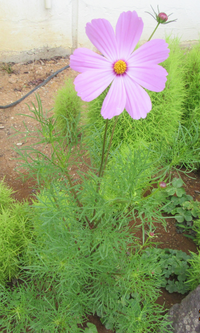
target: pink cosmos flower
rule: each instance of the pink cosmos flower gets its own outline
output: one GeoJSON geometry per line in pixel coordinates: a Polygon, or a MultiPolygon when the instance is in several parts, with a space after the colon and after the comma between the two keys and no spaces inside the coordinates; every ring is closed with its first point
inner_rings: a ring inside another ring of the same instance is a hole
{"type": "Polygon", "coordinates": [[[101,113],[104,119],[109,119],[120,114],[126,109],[130,116],[134,119],[145,118],[147,114],[152,108],[150,97],[142,87],[151,91],[160,92],[165,88],[166,77],[168,74],[164,68],[158,65],[166,59],[169,53],[168,45],[163,39],[157,39],[149,41],[133,52],[141,36],[143,29],[143,22],[136,12],[127,11],[121,14],[118,20],[115,32],[109,22],[105,19],[95,19],[86,25],[86,33],[90,40],[94,45],[104,56],[102,56],[88,49],[84,48],[76,49],[70,57],[70,67],[75,70],[82,73],[76,77],[74,82],[76,91],[83,101],[88,102],[96,98],[111,84],[110,88],[103,103],[101,113]]]}

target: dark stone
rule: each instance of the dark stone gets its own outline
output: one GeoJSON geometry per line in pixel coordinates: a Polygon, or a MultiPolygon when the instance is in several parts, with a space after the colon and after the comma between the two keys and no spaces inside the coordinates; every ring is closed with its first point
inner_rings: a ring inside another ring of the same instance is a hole
{"type": "MultiPolygon", "coordinates": [[[[200,333],[200,319],[199,321],[200,315],[200,284],[196,289],[191,292],[182,300],[180,304],[176,304],[172,306],[168,313],[169,317],[168,320],[173,322],[172,323],[173,330],[169,331],[172,333],[200,333]]],[[[170,327],[167,328],[170,330],[170,327]]]]}

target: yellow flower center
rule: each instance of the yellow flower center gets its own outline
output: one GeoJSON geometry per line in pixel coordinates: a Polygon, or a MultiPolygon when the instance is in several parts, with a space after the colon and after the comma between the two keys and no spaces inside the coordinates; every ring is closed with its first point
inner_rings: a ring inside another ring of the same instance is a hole
{"type": "Polygon", "coordinates": [[[119,61],[115,62],[114,66],[114,70],[116,73],[117,74],[122,74],[126,71],[127,67],[126,63],[124,62],[126,61],[121,60],[117,60],[119,61]]]}

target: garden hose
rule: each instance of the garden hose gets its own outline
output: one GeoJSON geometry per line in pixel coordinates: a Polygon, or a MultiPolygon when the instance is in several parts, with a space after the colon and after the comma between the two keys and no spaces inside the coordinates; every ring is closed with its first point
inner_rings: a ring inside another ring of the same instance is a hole
{"type": "Polygon", "coordinates": [[[31,94],[39,88],[43,86],[47,83],[54,77],[59,73],[64,70],[70,67],[69,65],[68,65],[64,67],[55,72],[50,76],[46,79],[40,84],[33,89],[28,93],[18,100],[8,105],[4,106],[0,106],[0,109],[4,109],[15,106],[16,105],[22,101],[31,94]]]}

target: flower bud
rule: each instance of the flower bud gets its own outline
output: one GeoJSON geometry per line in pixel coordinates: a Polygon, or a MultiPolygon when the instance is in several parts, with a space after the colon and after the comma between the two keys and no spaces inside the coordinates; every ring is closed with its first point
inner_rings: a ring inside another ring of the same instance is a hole
{"type": "Polygon", "coordinates": [[[153,237],[154,236],[154,232],[150,232],[149,235],[149,236],[153,237]]]}
{"type": "Polygon", "coordinates": [[[151,5],[151,7],[152,9],[154,14],[152,14],[148,12],[147,13],[151,15],[158,23],[159,24],[167,24],[173,22],[177,21],[175,20],[177,19],[169,21],[168,20],[169,16],[173,14],[171,14],[167,15],[166,13],[162,12],[159,11],[159,7],[157,7],[158,11],[156,14],[156,12],[153,8],[151,5]]]}
{"type": "Polygon", "coordinates": [[[163,23],[167,21],[168,19],[167,13],[166,15],[164,12],[162,12],[158,14],[158,17],[157,17],[160,22],[158,23],[163,23]]]}
{"type": "Polygon", "coordinates": [[[167,185],[166,184],[164,181],[161,181],[159,184],[160,187],[162,188],[166,188],[167,185]]]}

